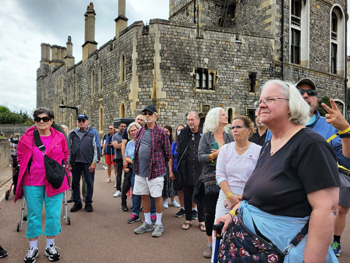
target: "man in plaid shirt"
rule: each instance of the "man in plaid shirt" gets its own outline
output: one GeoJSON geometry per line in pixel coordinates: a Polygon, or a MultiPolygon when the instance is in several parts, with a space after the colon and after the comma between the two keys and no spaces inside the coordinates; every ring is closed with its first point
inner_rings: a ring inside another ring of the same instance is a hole
{"type": "Polygon", "coordinates": [[[134,230],[134,233],[139,234],[152,231],[152,237],[159,237],[163,234],[162,215],[163,205],[162,192],[164,184],[164,177],[166,174],[166,167],[171,157],[171,148],[168,136],[164,130],[156,124],[157,116],[157,109],[152,105],[147,105],[142,112],[145,117],[145,125],[137,132],[135,144],[134,165],[135,180],[133,193],[136,195],[141,195],[143,204],[145,219],[144,223],[138,228],[134,230]],[[150,196],[152,196],[155,200],[157,220],[154,226],[152,226],[150,208],[150,196]]]}

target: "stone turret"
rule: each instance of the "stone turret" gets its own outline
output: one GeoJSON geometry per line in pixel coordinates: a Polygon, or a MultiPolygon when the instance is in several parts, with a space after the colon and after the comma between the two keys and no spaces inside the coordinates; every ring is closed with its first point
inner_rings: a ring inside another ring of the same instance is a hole
{"type": "Polygon", "coordinates": [[[41,46],[41,52],[40,69],[39,68],[38,73],[37,77],[39,77],[46,76],[49,70],[49,67],[51,55],[51,48],[50,44],[44,43],[42,43],[41,46]]]}
{"type": "Polygon", "coordinates": [[[83,52],[82,61],[84,62],[89,56],[92,53],[97,49],[97,43],[95,40],[95,18],[96,14],[94,10],[94,6],[92,2],[91,2],[89,6],[88,5],[87,10],[84,16],[85,16],[85,42],[82,46],[83,48],[83,52]]]}
{"type": "Polygon", "coordinates": [[[73,45],[71,41],[71,36],[68,36],[68,40],[66,44],[66,56],[64,58],[67,69],[75,65],[75,59],[73,55],[73,45]]]}
{"type": "Polygon", "coordinates": [[[116,24],[116,37],[117,39],[120,35],[120,32],[127,28],[127,24],[128,18],[125,16],[126,12],[126,7],[125,9],[126,3],[126,1],[124,0],[119,0],[118,3],[118,16],[115,20],[116,24]]]}

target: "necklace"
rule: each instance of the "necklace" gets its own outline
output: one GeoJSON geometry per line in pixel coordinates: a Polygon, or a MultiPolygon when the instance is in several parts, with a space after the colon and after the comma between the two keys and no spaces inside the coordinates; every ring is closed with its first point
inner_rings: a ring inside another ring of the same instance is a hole
{"type": "Polygon", "coordinates": [[[235,143],[235,148],[240,151],[243,151],[247,149],[248,147],[249,149],[250,144],[249,142],[248,146],[241,148],[237,147],[235,143]]]}

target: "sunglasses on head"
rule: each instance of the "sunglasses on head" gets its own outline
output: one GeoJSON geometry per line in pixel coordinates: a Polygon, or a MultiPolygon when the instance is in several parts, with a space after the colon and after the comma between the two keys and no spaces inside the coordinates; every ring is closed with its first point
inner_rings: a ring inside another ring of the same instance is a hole
{"type": "Polygon", "coordinates": [[[155,113],[151,112],[145,112],[142,114],[146,116],[147,115],[151,116],[155,113]]]}
{"type": "Polygon", "coordinates": [[[300,94],[303,95],[304,95],[305,92],[308,96],[317,96],[317,91],[312,89],[306,89],[308,90],[303,89],[299,89],[300,94]]]}
{"type": "Polygon", "coordinates": [[[35,117],[34,120],[36,122],[41,122],[42,119],[43,122],[47,122],[51,119],[50,118],[46,116],[47,117],[35,117]]]}
{"type": "Polygon", "coordinates": [[[84,122],[83,123],[87,120],[84,119],[78,119],[79,124],[80,122],[84,122]]]}
{"type": "Polygon", "coordinates": [[[231,129],[234,130],[235,128],[240,129],[246,126],[244,125],[237,125],[235,126],[231,126],[231,129]]]}

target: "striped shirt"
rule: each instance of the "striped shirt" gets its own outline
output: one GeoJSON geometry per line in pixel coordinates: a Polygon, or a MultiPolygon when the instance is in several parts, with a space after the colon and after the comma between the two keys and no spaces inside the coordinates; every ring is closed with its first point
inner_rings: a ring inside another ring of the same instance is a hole
{"type": "Polygon", "coordinates": [[[218,184],[226,180],[230,187],[232,193],[239,195],[243,194],[243,191],[246,183],[255,168],[260,153],[261,147],[253,142],[246,151],[246,152],[241,155],[238,155],[235,148],[235,142],[231,142],[231,143],[224,145],[220,151],[217,161],[216,170],[216,179],[218,184]]]}

